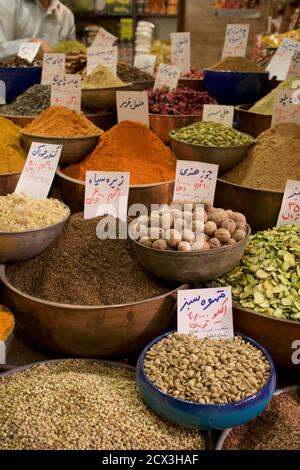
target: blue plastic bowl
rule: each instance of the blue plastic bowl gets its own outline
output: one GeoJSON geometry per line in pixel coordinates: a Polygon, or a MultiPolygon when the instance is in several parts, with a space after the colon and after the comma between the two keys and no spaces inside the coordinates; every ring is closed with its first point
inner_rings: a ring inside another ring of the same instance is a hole
{"type": "Polygon", "coordinates": [[[243,424],[251,420],[260,414],[265,409],[272,398],[275,391],[276,383],[276,373],[274,364],[271,357],[265,349],[255,341],[241,334],[236,333],[262,351],[267,358],[271,366],[270,373],[270,377],[266,385],[256,394],[245,399],[228,404],[200,404],[176,398],[161,391],[149,380],[144,370],[144,360],[146,352],[156,343],[173,332],[168,332],[153,340],[144,350],[138,360],[136,375],[137,382],[141,395],[148,406],[161,416],[168,420],[180,425],[201,430],[222,430],[243,424]]]}
{"type": "Polygon", "coordinates": [[[235,72],[211,70],[205,69],[204,72],[204,88],[216,99],[219,104],[230,105],[249,104],[254,103],[262,97],[269,78],[269,72],[235,72]]]}
{"type": "Polygon", "coordinates": [[[39,84],[41,81],[42,67],[0,67],[0,80],[4,81],[6,85],[6,102],[9,103],[13,101],[20,95],[30,87],[35,84],[39,84]]]}

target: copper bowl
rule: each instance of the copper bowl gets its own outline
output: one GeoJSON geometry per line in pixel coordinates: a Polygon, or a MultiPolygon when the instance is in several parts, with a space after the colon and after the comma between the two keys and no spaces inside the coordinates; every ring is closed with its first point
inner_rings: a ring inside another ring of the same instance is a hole
{"type": "Polygon", "coordinates": [[[138,353],[154,338],[166,330],[176,303],[178,289],[186,288],[189,286],[182,286],[154,298],[130,304],[103,306],[85,306],[61,304],[38,299],[22,292],[15,288],[8,280],[5,274],[5,267],[3,264],[0,268],[0,275],[5,287],[4,297],[8,306],[14,311],[17,318],[29,337],[41,345],[55,351],[76,357],[127,357],[132,354],[138,353]]]}
{"type": "Polygon", "coordinates": [[[150,129],[165,143],[170,143],[171,140],[169,134],[171,131],[180,128],[185,127],[197,122],[202,121],[202,115],[165,115],[153,114],[149,113],[150,125],[150,129]]]}
{"type": "MultiPolygon", "coordinates": [[[[129,193],[128,207],[129,207],[135,204],[142,204],[146,206],[149,211],[151,208],[151,204],[160,204],[165,203],[169,204],[173,200],[174,185],[174,181],[169,181],[160,183],[145,185],[134,185],[130,186],[129,193]]],[[[72,213],[81,212],[84,208],[85,181],[74,179],[66,175],[58,168],[56,172],[57,183],[62,195],[63,200],[70,208],[72,213]]],[[[130,214],[132,217],[136,216],[136,214],[130,214]]]]}
{"type": "MultiPolygon", "coordinates": [[[[1,114],[0,113],[1,117],[8,119],[16,125],[22,128],[31,123],[37,116],[29,116],[13,115],[9,115],[1,114]]],[[[1,107],[0,110],[1,112],[1,107]]]]}
{"type": "Polygon", "coordinates": [[[150,89],[153,89],[155,81],[154,79],[152,80],[142,81],[134,82],[133,81],[131,90],[134,91],[146,91],[150,89]]]}
{"type": "Polygon", "coordinates": [[[265,131],[271,127],[272,116],[263,114],[250,112],[249,109],[252,105],[240,105],[235,107],[235,113],[238,125],[238,130],[244,133],[249,134],[255,138],[265,131]]]}
{"type": "Polygon", "coordinates": [[[14,192],[20,177],[20,173],[11,173],[7,174],[4,174],[0,175],[0,196],[5,196],[14,192]]]}

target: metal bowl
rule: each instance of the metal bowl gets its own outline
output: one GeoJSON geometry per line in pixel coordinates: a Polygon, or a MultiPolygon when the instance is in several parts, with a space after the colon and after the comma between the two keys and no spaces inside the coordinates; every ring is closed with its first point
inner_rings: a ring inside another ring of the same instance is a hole
{"type": "Polygon", "coordinates": [[[188,78],[180,78],[178,84],[181,87],[187,87],[192,89],[196,91],[204,91],[204,81],[202,77],[202,79],[188,78]]]}
{"type": "MultiPolygon", "coordinates": [[[[174,181],[169,181],[160,183],[145,185],[132,185],[129,189],[129,194],[128,207],[129,207],[135,204],[142,204],[146,206],[149,211],[151,208],[151,204],[160,204],[165,203],[169,204],[173,200],[174,186],[174,181]]],[[[58,168],[56,172],[58,185],[62,195],[63,200],[71,209],[71,213],[80,212],[84,209],[85,181],[74,179],[66,175],[58,168]]]]}
{"type": "Polygon", "coordinates": [[[155,81],[154,79],[152,80],[133,82],[131,89],[134,91],[145,91],[153,88],[154,86],[155,81]]]}
{"type": "Polygon", "coordinates": [[[63,138],[59,137],[48,137],[35,135],[31,134],[21,131],[21,143],[27,153],[28,153],[32,143],[35,142],[50,144],[62,145],[63,146],[59,162],[62,164],[68,164],[77,163],[81,161],[90,153],[94,150],[98,142],[101,135],[97,135],[78,137],[67,137],[63,138]]]}
{"type": "Polygon", "coordinates": [[[258,113],[254,113],[247,110],[253,105],[240,105],[235,107],[235,111],[237,122],[238,130],[245,133],[249,134],[255,138],[265,131],[271,127],[272,115],[266,115],[258,113]]]}
{"type": "Polygon", "coordinates": [[[123,86],[110,88],[82,89],[81,102],[82,108],[87,110],[96,111],[100,109],[110,111],[116,108],[116,92],[121,91],[132,90],[132,83],[123,86]]]}
{"type": "Polygon", "coordinates": [[[134,244],[135,250],[139,260],[146,270],[159,277],[170,281],[194,283],[203,282],[217,278],[230,271],[238,264],[243,256],[251,230],[247,225],[247,235],[245,239],[233,245],[207,251],[180,252],[176,251],[163,251],[147,247],[139,243],[129,234],[134,244]]]}
{"type": "Polygon", "coordinates": [[[215,206],[226,209],[231,208],[233,211],[242,212],[245,216],[254,233],[261,230],[265,230],[276,226],[279,213],[282,201],[283,194],[282,192],[260,189],[256,189],[235,184],[219,179],[217,181],[215,197],[215,206]]]}
{"type": "Polygon", "coordinates": [[[187,126],[197,122],[202,121],[202,115],[165,115],[153,114],[149,114],[150,125],[150,129],[165,143],[170,143],[171,139],[169,133],[173,130],[187,126]]]}
{"type": "Polygon", "coordinates": [[[6,174],[0,175],[0,196],[5,196],[14,192],[15,189],[17,184],[20,177],[20,173],[13,173],[9,174],[6,174]]]}
{"type": "Polygon", "coordinates": [[[25,261],[38,255],[44,251],[55,239],[61,231],[66,223],[70,215],[70,211],[68,207],[68,214],[63,220],[55,224],[39,229],[23,231],[23,232],[0,232],[0,263],[13,263],[25,261]]]}
{"type": "MultiPolygon", "coordinates": [[[[0,116],[10,120],[12,122],[16,125],[22,128],[31,123],[37,116],[28,116],[14,115],[10,115],[0,114],[0,116]]],[[[1,112],[1,107],[0,110],[1,112]]]]}
{"type": "Polygon", "coordinates": [[[0,275],[5,287],[5,295],[6,303],[12,308],[25,331],[32,339],[43,346],[68,355],[78,357],[124,357],[141,351],[149,341],[167,329],[168,323],[176,304],[177,290],[189,287],[182,286],[155,298],[129,304],[105,306],[87,306],[69,305],[50,302],[33,297],[18,290],[7,279],[5,273],[5,266],[0,266],[0,275]]]}
{"type": "MultiPolygon", "coordinates": [[[[4,345],[4,353],[5,359],[4,363],[6,363],[6,361],[11,345],[13,338],[14,335],[13,335],[15,327],[15,318],[12,312],[8,309],[5,306],[1,305],[1,309],[3,312],[3,310],[7,312],[11,315],[12,319],[12,326],[7,335],[6,338],[3,339],[4,345]]],[[[0,345],[0,353],[1,351],[1,344],[0,345]]]]}
{"type": "Polygon", "coordinates": [[[255,140],[250,144],[231,147],[216,147],[192,144],[185,142],[179,140],[170,135],[171,145],[173,151],[178,159],[181,160],[196,161],[219,165],[219,172],[225,172],[233,168],[242,162],[242,161],[247,155],[252,145],[254,144],[255,140]]]}

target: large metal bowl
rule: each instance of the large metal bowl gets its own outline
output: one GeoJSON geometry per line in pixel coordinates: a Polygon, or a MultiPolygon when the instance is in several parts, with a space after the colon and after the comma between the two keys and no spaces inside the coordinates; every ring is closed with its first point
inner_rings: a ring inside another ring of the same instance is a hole
{"type": "Polygon", "coordinates": [[[250,144],[231,147],[214,147],[203,145],[190,144],[179,140],[170,135],[171,145],[173,151],[178,159],[181,160],[196,161],[219,165],[219,172],[225,172],[230,170],[242,162],[242,161],[247,155],[252,145],[254,144],[255,140],[250,144]]]}
{"type": "Polygon", "coordinates": [[[252,105],[240,105],[235,107],[235,113],[237,121],[238,130],[245,133],[249,134],[255,138],[265,131],[271,127],[272,115],[267,115],[256,113],[250,112],[249,109],[252,105]]]}
{"type": "Polygon", "coordinates": [[[110,88],[82,89],[81,102],[83,108],[87,110],[96,111],[100,109],[110,111],[116,108],[116,91],[124,91],[132,89],[132,83],[123,86],[110,88]]]}
{"type": "Polygon", "coordinates": [[[163,251],[147,247],[137,242],[130,233],[130,237],[134,244],[135,250],[139,260],[146,270],[159,277],[171,281],[193,283],[203,282],[217,278],[232,270],[240,261],[243,256],[251,230],[247,225],[247,235],[245,239],[233,245],[207,251],[189,252],[167,251],[163,251]]]}
{"type": "Polygon", "coordinates": [[[250,226],[253,232],[255,232],[272,228],[276,226],[282,200],[283,194],[282,192],[251,188],[227,182],[219,178],[217,181],[215,197],[215,206],[226,209],[230,208],[234,211],[241,212],[245,215],[250,226]]]}
{"type": "MultiPolygon", "coordinates": [[[[139,353],[152,339],[166,330],[175,306],[178,288],[157,297],[135,303],[119,305],[103,306],[83,306],[59,304],[35,298],[16,289],[7,279],[5,273],[5,266],[1,266],[0,275],[5,287],[5,296],[6,302],[15,313],[21,325],[32,339],[43,346],[68,355],[78,357],[127,357],[132,354],[139,353]]],[[[189,286],[182,286],[178,289],[186,288],[189,286]]]]}
{"type": "Polygon", "coordinates": [[[18,181],[20,177],[20,173],[12,173],[10,174],[6,174],[0,175],[0,196],[5,196],[9,194],[13,193],[17,185],[18,181]]]}
{"type": "Polygon", "coordinates": [[[165,143],[170,143],[170,132],[173,130],[190,125],[196,122],[202,121],[202,115],[166,115],[153,114],[149,114],[150,125],[150,129],[165,143]]]}
{"type": "MultiPolygon", "coordinates": [[[[14,115],[10,115],[0,114],[0,116],[10,120],[12,122],[16,125],[22,128],[31,123],[37,116],[28,116],[14,115]]],[[[0,110],[1,112],[1,107],[0,110]]]]}
{"type": "MultiPolygon", "coordinates": [[[[135,204],[142,204],[146,206],[149,211],[151,208],[151,204],[160,204],[165,203],[169,204],[173,200],[174,185],[174,181],[169,181],[160,183],[145,185],[132,185],[129,189],[129,194],[128,207],[129,207],[135,204]]],[[[61,192],[63,200],[71,209],[72,213],[83,211],[84,207],[85,182],[80,180],[74,179],[66,175],[58,168],[56,172],[57,176],[57,182],[61,192]]]]}
{"type": "Polygon", "coordinates": [[[24,261],[34,257],[43,252],[58,235],[61,231],[66,223],[70,215],[70,211],[68,207],[68,214],[63,220],[55,224],[39,229],[29,230],[22,232],[0,232],[0,263],[14,263],[24,261]]]}
{"type": "Polygon", "coordinates": [[[196,91],[204,91],[204,81],[202,77],[202,79],[188,78],[180,78],[178,84],[181,87],[187,87],[192,89],[196,91]]]}
{"type": "Polygon", "coordinates": [[[154,80],[140,81],[132,83],[132,85],[131,89],[134,91],[145,91],[153,88],[154,86],[155,80],[153,79],[154,80]]]}
{"type": "Polygon", "coordinates": [[[90,153],[94,150],[98,142],[102,135],[97,135],[78,137],[67,137],[63,138],[59,137],[51,137],[39,136],[31,134],[21,131],[21,143],[27,153],[28,153],[32,143],[35,142],[50,144],[62,145],[63,146],[59,162],[62,164],[68,164],[77,163],[81,161],[90,153]]]}

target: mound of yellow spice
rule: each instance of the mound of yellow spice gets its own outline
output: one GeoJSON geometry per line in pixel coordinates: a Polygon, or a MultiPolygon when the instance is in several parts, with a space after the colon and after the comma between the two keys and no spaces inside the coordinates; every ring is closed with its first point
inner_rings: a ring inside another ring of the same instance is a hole
{"type": "Polygon", "coordinates": [[[17,173],[22,171],[25,161],[25,154],[20,144],[20,128],[4,117],[0,117],[0,133],[1,137],[0,146],[0,174],[17,173]]]}

